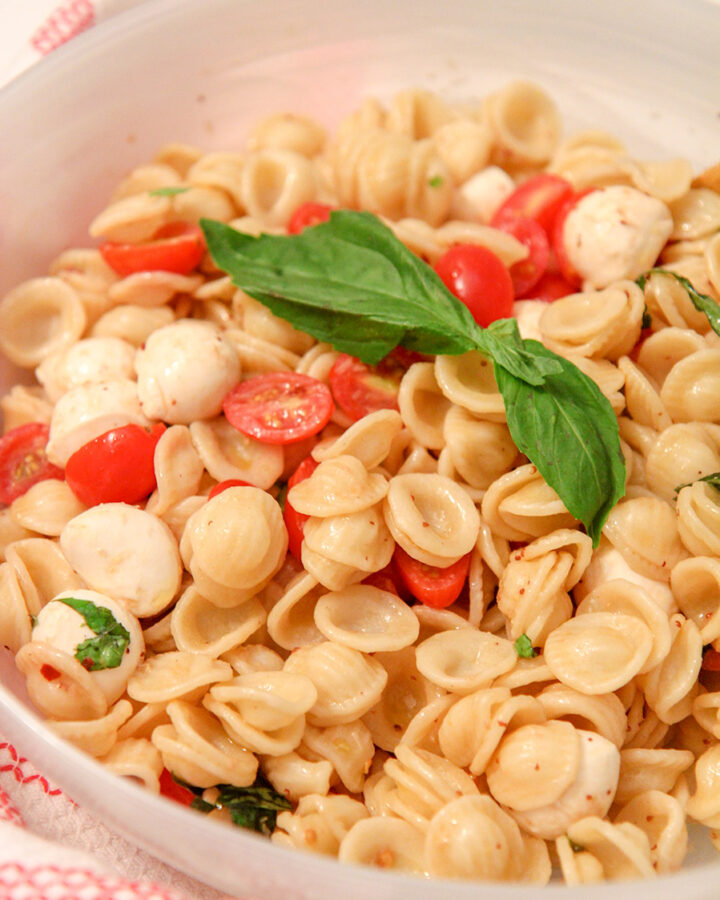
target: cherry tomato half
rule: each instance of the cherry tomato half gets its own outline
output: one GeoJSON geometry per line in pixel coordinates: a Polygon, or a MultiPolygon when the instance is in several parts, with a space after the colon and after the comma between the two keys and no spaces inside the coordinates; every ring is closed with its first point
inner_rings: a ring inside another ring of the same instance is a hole
{"type": "MultiPolygon", "coordinates": [[[[290,553],[299,561],[301,561],[301,549],[304,526],[309,516],[298,512],[286,497],[283,512],[283,516],[288,533],[289,544],[288,545],[290,553]]],[[[307,456],[300,464],[288,481],[288,492],[293,487],[310,476],[319,464],[312,456],[307,456]]]]}
{"type": "Polygon", "coordinates": [[[398,409],[397,396],[401,380],[406,371],[413,363],[425,359],[422,355],[397,347],[375,366],[370,366],[347,354],[340,354],[329,373],[329,382],[336,403],[345,414],[354,421],[381,409],[398,409]]]}
{"type": "Polygon", "coordinates": [[[149,271],[166,271],[186,275],[197,267],[205,255],[206,246],[203,233],[199,226],[191,223],[179,222],[166,225],[160,228],[149,242],[137,244],[106,242],[100,245],[98,249],[106,263],[118,274],[123,277],[135,273],[149,271]]]}
{"type": "Polygon", "coordinates": [[[208,501],[229,488],[236,486],[255,486],[241,479],[227,479],[216,484],[210,491],[208,495],[208,501]]]}
{"type": "Polygon", "coordinates": [[[571,262],[567,253],[564,235],[564,230],[567,217],[582,198],[593,192],[595,188],[589,187],[581,191],[573,194],[563,203],[556,216],[551,237],[551,242],[559,270],[568,283],[572,284],[576,288],[580,286],[582,279],[571,262]]]}
{"type": "Polygon", "coordinates": [[[162,795],[182,805],[188,806],[192,803],[196,796],[192,791],[175,781],[172,775],[167,769],[163,769],[159,779],[160,791],[162,795]]]}
{"type": "Polygon", "coordinates": [[[39,481],[50,479],[62,480],[64,476],[63,470],[48,461],[45,450],[49,436],[49,426],[42,423],[28,423],[10,430],[0,438],[0,502],[9,505],[39,481]]]}
{"type": "Polygon", "coordinates": [[[165,430],[165,425],[159,423],[149,429],[133,424],[109,430],[81,447],[68,459],[65,472],[67,482],[75,495],[88,506],[111,502],[141,503],[157,487],[154,466],[154,455],[157,442],[165,430]]]}
{"type": "Polygon", "coordinates": [[[288,233],[293,234],[298,234],[303,231],[305,227],[311,227],[329,220],[332,207],[325,204],[314,202],[307,202],[298,207],[292,215],[288,223],[287,228],[288,233]]]}
{"type": "Polygon", "coordinates": [[[558,272],[551,271],[547,270],[538,282],[526,296],[549,303],[575,292],[577,287],[570,283],[558,272]]]}
{"type": "Polygon", "coordinates": [[[456,562],[445,568],[441,568],[425,564],[415,559],[405,552],[400,546],[396,546],[393,558],[395,569],[405,585],[414,597],[424,604],[432,608],[441,609],[451,605],[459,596],[466,580],[470,563],[470,553],[464,556],[456,562]]]}
{"type": "Polygon", "coordinates": [[[541,173],[531,177],[517,187],[495,212],[490,223],[492,227],[501,228],[504,223],[515,218],[523,218],[532,219],[550,235],[557,213],[568,198],[573,195],[573,187],[566,179],[551,173],[541,173]]]}
{"type": "Polygon", "coordinates": [[[498,225],[499,229],[511,234],[527,247],[529,253],[528,257],[513,264],[508,270],[513,283],[515,298],[521,298],[535,296],[532,292],[547,269],[550,253],[548,237],[544,229],[534,220],[530,218],[515,217],[507,220],[498,225]]]}
{"type": "Polygon", "coordinates": [[[467,306],[475,321],[482,327],[486,327],[496,320],[512,316],[512,308],[515,292],[510,273],[500,259],[488,249],[479,245],[458,245],[449,249],[435,264],[435,271],[450,291],[467,306]]]}
{"type": "Polygon", "coordinates": [[[706,671],[720,672],[720,652],[709,646],[704,652],[702,660],[702,669],[706,671]]]}
{"type": "Polygon", "coordinates": [[[296,372],[271,372],[254,376],[239,384],[228,393],[223,402],[223,410],[228,422],[240,432],[259,441],[272,444],[287,444],[302,440],[322,430],[329,420],[334,409],[333,399],[328,387],[318,379],[296,372]]]}

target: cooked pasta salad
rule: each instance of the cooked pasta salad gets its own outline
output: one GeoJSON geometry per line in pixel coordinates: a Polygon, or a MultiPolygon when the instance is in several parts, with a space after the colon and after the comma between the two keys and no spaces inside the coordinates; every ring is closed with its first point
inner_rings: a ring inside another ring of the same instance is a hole
{"type": "Polygon", "coordinates": [[[0,301],[0,351],[36,379],[13,387],[0,399],[0,634],[47,726],[118,774],[213,818],[261,832],[278,845],[420,876],[545,884],[555,875],[570,885],[667,874],[680,869],[688,851],[688,823],[720,828],[720,169],[696,174],[685,160],[639,161],[616,137],[599,130],[564,136],[556,104],[538,84],[517,81],[474,103],[453,103],[420,88],[364,103],[331,133],[304,115],[283,112],[257,123],[242,150],[212,151],[171,143],[126,175],[90,226],[88,247],[65,250],[44,274],[20,284],[0,301]]]}

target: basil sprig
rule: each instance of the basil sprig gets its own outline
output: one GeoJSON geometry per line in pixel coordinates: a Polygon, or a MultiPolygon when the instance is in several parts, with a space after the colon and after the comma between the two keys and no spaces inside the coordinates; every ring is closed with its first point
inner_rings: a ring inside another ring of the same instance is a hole
{"type": "Polygon", "coordinates": [[[636,282],[642,290],[652,274],[660,274],[668,276],[680,283],[687,293],[695,309],[705,314],[713,331],[720,336],[720,305],[711,297],[696,290],[691,281],[685,277],[675,272],[661,268],[653,268],[636,279],[636,282]]]}
{"type": "Polygon", "coordinates": [[[697,482],[704,482],[709,484],[715,489],[720,490],[720,472],[715,472],[686,483],[681,484],[675,487],[674,490],[676,494],[684,488],[692,485],[697,482]]]}
{"type": "Polygon", "coordinates": [[[275,790],[260,774],[253,785],[245,788],[226,784],[217,785],[218,795],[212,803],[205,800],[199,795],[191,802],[191,807],[199,811],[208,813],[214,809],[225,809],[229,812],[233,824],[269,836],[274,831],[278,812],[292,809],[292,804],[286,797],[275,790]]]}
{"type": "Polygon", "coordinates": [[[292,236],[243,234],[218,221],[200,220],[209,251],[216,265],[230,276],[233,283],[299,329],[368,364],[376,364],[398,345],[423,353],[455,355],[477,349],[493,361],[496,379],[505,403],[508,428],[518,448],[527,455],[573,516],[582,521],[596,546],[608,512],[624,493],[625,472],[616,416],[596,384],[573,365],[534,341],[521,340],[515,319],[498,320],[486,329],[479,327],[466,307],[448,290],[433,269],[411,252],[371,213],[343,210],[332,212],[330,220],[292,236]]]}
{"type": "Polygon", "coordinates": [[[531,640],[527,634],[523,633],[515,640],[514,645],[518,656],[522,658],[533,658],[537,656],[537,652],[533,648],[531,640]]]}
{"type": "Polygon", "coordinates": [[[87,625],[97,635],[78,644],[74,655],[88,671],[93,671],[118,667],[122,662],[123,656],[130,642],[130,635],[127,629],[117,621],[112,612],[105,607],[99,606],[90,601],[72,597],[60,597],[59,600],[72,608],[83,617],[87,625]]]}

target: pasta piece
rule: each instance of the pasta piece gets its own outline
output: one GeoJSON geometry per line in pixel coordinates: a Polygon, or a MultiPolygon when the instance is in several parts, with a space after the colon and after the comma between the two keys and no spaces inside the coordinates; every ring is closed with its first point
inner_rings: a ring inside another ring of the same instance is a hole
{"type": "Polygon", "coordinates": [[[515,81],[487,98],[484,105],[484,112],[493,131],[495,144],[494,155],[495,161],[510,167],[530,165],[541,166],[549,162],[558,144],[560,133],[560,120],[558,110],[549,95],[537,84],[527,81],[515,81]]]}
{"type": "Polygon", "coordinates": [[[90,330],[90,335],[94,337],[110,337],[124,340],[136,348],[140,347],[154,330],[169,324],[174,321],[175,317],[174,311],[167,307],[146,308],[132,305],[121,305],[109,310],[99,317],[90,330]]]}
{"type": "Polygon", "coordinates": [[[302,571],[290,581],[281,597],[277,600],[268,614],[267,625],[269,635],[282,649],[289,650],[320,643],[325,639],[314,622],[314,610],[319,597],[324,591],[315,578],[302,571]]]}
{"type": "Polygon", "coordinates": [[[264,444],[240,433],[227,422],[224,417],[207,421],[194,421],[189,426],[192,443],[209,474],[218,482],[231,479],[243,480],[265,490],[272,486],[280,476],[283,470],[283,454],[281,446],[264,444]]]}
{"type": "Polygon", "coordinates": [[[716,744],[704,752],[697,760],[695,766],[695,790],[685,806],[687,815],[711,828],[720,828],[720,793],[718,789],[718,784],[720,769],[720,745],[716,744]]]}
{"type": "Polygon", "coordinates": [[[232,607],[258,594],[281,567],[287,550],[287,535],[280,508],[271,496],[257,487],[231,487],[204,503],[188,520],[180,545],[180,552],[186,567],[194,577],[197,589],[208,600],[221,607],[232,607]]]}
{"type": "Polygon", "coordinates": [[[85,585],[83,579],[76,573],[56,542],[45,538],[29,538],[13,542],[6,550],[6,561],[13,569],[28,612],[33,616],[37,616],[43,607],[54,597],[62,591],[83,589],[85,585]]]}
{"type": "Polygon", "coordinates": [[[672,644],[668,654],[662,662],[642,677],[640,682],[648,705],[656,714],[660,720],[668,724],[674,724],[690,714],[693,701],[698,691],[698,684],[697,680],[702,660],[702,640],[698,628],[691,619],[686,619],[680,614],[676,614],[671,617],[672,644]]]}
{"type": "Polygon", "coordinates": [[[54,403],[65,393],[72,388],[89,382],[127,379],[133,380],[135,376],[134,369],[135,348],[129,343],[118,338],[110,337],[90,337],[79,341],[68,348],[53,353],[45,358],[36,369],[36,375],[50,400],[54,403]]]}
{"type": "Polygon", "coordinates": [[[263,772],[276,790],[293,801],[301,801],[304,796],[311,795],[325,796],[330,792],[330,784],[334,774],[332,764],[325,759],[307,759],[304,755],[300,755],[301,747],[294,751],[277,756],[265,756],[262,761],[263,772]]]}
{"type": "Polygon", "coordinates": [[[106,768],[118,775],[141,783],[144,788],[156,794],[160,794],[160,785],[159,781],[163,766],[160,754],[150,741],[142,739],[129,738],[116,742],[107,755],[100,760],[106,768]]]}
{"type": "Polygon", "coordinates": [[[80,338],[86,326],[87,318],[83,305],[76,291],[62,280],[56,277],[33,278],[16,287],[0,301],[0,348],[5,356],[18,366],[26,368],[34,367],[51,354],[67,349],[80,338]]]}
{"type": "Polygon", "coordinates": [[[416,441],[424,447],[433,450],[440,450],[445,442],[443,431],[444,422],[451,405],[442,393],[435,378],[433,363],[419,362],[410,366],[402,379],[398,393],[398,406],[404,423],[416,441]]]}
{"type": "Polygon", "coordinates": [[[323,643],[298,649],[291,653],[284,665],[286,671],[307,676],[315,686],[319,697],[307,714],[307,722],[318,727],[325,727],[352,722],[363,715],[378,702],[388,680],[387,672],[378,662],[356,650],[331,642],[323,643]]]}
{"type": "Polygon", "coordinates": [[[31,640],[32,620],[20,587],[15,569],[8,562],[3,562],[0,566],[0,595],[3,599],[0,605],[0,645],[9,649],[15,655],[22,646],[31,640]]]}
{"type": "Polygon", "coordinates": [[[482,500],[481,511],[483,518],[493,533],[507,540],[524,542],[559,529],[571,528],[576,521],[570,514],[554,490],[548,486],[534,465],[526,464],[517,467],[499,478],[491,484],[482,500]]]}
{"type": "Polygon", "coordinates": [[[383,508],[385,520],[393,536],[400,546],[413,557],[429,565],[444,567],[451,565],[471,550],[477,538],[479,527],[479,519],[477,511],[467,496],[457,484],[439,474],[398,474],[391,480],[383,508]]]}
{"type": "Polygon", "coordinates": [[[653,646],[653,636],[648,626],[638,618],[622,613],[594,612],[566,621],[554,630],[547,639],[545,645],[545,659],[554,676],[565,685],[587,694],[604,694],[616,690],[626,684],[643,669],[653,646]]]}
{"type": "Polygon", "coordinates": [[[494,481],[510,470],[517,457],[517,450],[505,424],[479,420],[461,407],[452,405],[444,419],[443,432],[444,445],[453,465],[463,480],[472,487],[484,490],[494,481]]]}
{"type": "Polygon", "coordinates": [[[130,172],[114,189],[111,199],[115,201],[130,196],[169,187],[177,186],[180,179],[179,171],[166,163],[149,163],[132,168],[130,172]]]}
{"type": "Polygon", "coordinates": [[[720,349],[704,349],[691,354],[675,364],[668,374],[663,385],[660,396],[672,419],[677,422],[720,422],[717,407],[714,401],[717,396],[720,373],[720,349]]]}
{"type": "Polygon", "coordinates": [[[688,848],[688,836],[684,811],[681,805],[674,797],[661,791],[651,789],[636,795],[622,807],[616,818],[616,823],[629,822],[645,832],[650,846],[650,857],[654,869],[661,875],[677,871],[681,866],[688,848]]]}
{"type": "Polygon", "coordinates": [[[681,612],[687,618],[693,621],[699,630],[703,646],[715,642],[720,636],[720,560],[705,556],[697,556],[677,563],[671,573],[671,587],[681,612]]]}
{"type": "Polygon", "coordinates": [[[332,795],[306,794],[300,800],[294,812],[283,811],[278,814],[276,829],[272,836],[273,843],[283,846],[290,846],[335,857],[338,853],[341,841],[353,825],[360,820],[368,817],[368,812],[363,804],[349,797],[342,795],[332,795]]]}
{"type": "Polygon", "coordinates": [[[147,503],[146,510],[160,517],[173,507],[199,492],[205,468],[192,442],[192,437],[188,427],[181,425],[172,425],[161,434],[154,451],[154,468],[157,486],[156,490],[147,503]]]}
{"type": "Polygon", "coordinates": [[[579,845],[599,863],[603,880],[618,880],[655,877],[656,873],[652,865],[648,839],[644,831],[631,823],[627,822],[614,825],[597,817],[592,816],[573,824],[568,830],[568,837],[575,845],[579,845]]]}
{"type": "Polygon", "coordinates": [[[478,351],[471,351],[457,356],[437,356],[435,362],[435,377],[442,393],[452,402],[486,421],[505,423],[505,410],[503,398],[499,391],[492,366],[489,360],[478,351]]]}
{"type": "Polygon", "coordinates": [[[172,724],[156,726],[152,734],[152,743],[161,753],[164,766],[177,777],[197,787],[209,787],[221,783],[243,787],[253,783],[259,762],[247,749],[233,741],[216,719],[203,709],[178,699],[168,704],[167,711],[172,724]]]}
{"type": "Polygon", "coordinates": [[[254,598],[235,607],[223,608],[217,606],[204,598],[194,587],[190,586],[183,593],[170,614],[170,627],[177,649],[217,657],[243,643],[263,625],[266,619],[266,613],[260,602],[254,598]]]}
{"type": "Polygon", "coordinates": [[[632,361],[629,357],[622,356],[618,362],[618,366],[625,379],[625,395],[627,411],[634,421],[656,431],[661,432],[671,426],[672,420],[669,413],[664,404],[656,387],[632,361]]]}
{"type": "MultiPolygon", "coordinates": [[[[232,296],[232,319],[242,325],[244,332],[294,356],[305,354],[315,345],[314,338],[295,328],[288,322],[276,316],[264,305],[240,290],[235,290],[232,296]]],[[[283,355],[283,359],[290,363],[291,357],[283,355]]]]}
{"type": "Polygon", "coordinates": [[[602,531],[635,572],[658,581],[669,582],[671,570],[686,554],[679,537],[676,517],[671,507],[657,498],[641,497],[618,504],[611,512],[602,531]]]}
{"type": "Polygon", "coordinates": [[[272,114],[258,122],[253,128],[248,140],[248,148],[252,151],[272,148],[290,150],[310,158],[321,152],[326,139],[325,130],[321,125],[309,117],[289,112],[272,114]]]}
{"type": "Polygon", "coordinates": [[[418,636],[420,625],[412,609],[394,594],[368,585],[352,585],[343,590],[324,594],[318,600],[314,610],[315,624],[327,640],[368,653],[399,650],[414,643],[418,636]]]}
{"type": "Polygon", "coordinates": [[[380,869],[419,874],[425,871],[423,834],[402,820],[391,816],[362,818],[351,827],[341,841],[337,858],[342,862],[369,865],[380,869]]]}
{"type": "Polygon", "coordinates": [[[549,720],[564,720],[586,731],[593,731],[610,741],[618,748],[622,747],[626,737],[627,719],[622,703],[616,695],[612,693],[601,695],[586,695],[558,682],[545,687],[536,697],[549,720]]]}
{"type": "Polygon", "coordinates": [[[47,717],[68,721],[95,719],[105,715],[108,705],[105,695],[93,677],[73,655],[44,642],[31,640],[20,648],[15,657],[15,663],[20,672],[25,675],[27,690],[33,705],[47,717]]]}
{"type": "Polygon", "coordinates": [[[169,220],[172,204],[170,197],[150,194],[146,192],[125,197],[112,203],[93,219],[88,229],[91,237],[118,242],[135,244],[152,239],[159,228],[169,220]]]}
{"type": "Polygon", "coordinates": [[[191,703],[199,699],[206,691],[209,685],[230,680],[233,674],[231,667],[228,663],[205,656],[184,651],[170,651],[149,657],[142,662],[128,683],[127,692],[131,699],[148,704],[163,702],[168,703],[175,700],[184,700],[191,703]]]}
{"type": "Polygon", "coordinates": [[[455,631],[445,631],[428,638],[417,646],[416,657],[418,670],[430,681],[449,691],[466,694],[490,685],[494,678],[513,668],[517,658],[514,646],[511,642],[487,633],[468,628],[455,631]]]}
{"type": "Polygon", "coordinates": [[[369,473],[360,460],[353,456],[341,455],[320,463],[310,477],[300,482],[290,489],[288,497],[292,505],[300,514],[316,517],[346,516],[366,510],[382,501],[388,490],[388,482],[383,475],[369,473]]]}
{"type": "Polygon", "coordinates": [[[49,425],[52,417],[52,406],[48,401],[43,390],[38,387],[15,385],[0,400],[0,408],[3,418],[3,434],[21,425],[37,422],[49,425]]]}
{"type": "Polygon", "coordinates": [[[118,730],[131,716],[133,712],[132,705],[128,700],[121,699],[103,716],[96,719],[76,721],[56,721],[50,720],[48,724],[53,731],[89,755],[97,757],[105,756],[118,741],[118,730]]]}
{"type": "Polygon", "coordinates": [[[268,148],[249,153],[245,161],[240,178],[240,199],[243,207],[250,215],[271,226],[284,226],[294,211],[304,203],[315,199],[318,188],[315,170],[306,157],[292,150],[268,148]]]}
{"type": "MultiPolygon", "coordinates": [[[[701,334],[706,334],[709,330],[709,323],[706,316],[695,308],[685,288],[674,278],[662,273],[651,273],[645,282],[644,291],[645,304],[652,319],[664,324],[681,328],[690,328],[701,334]]],[[[697,289],[701,289],[699,285],[695,285],[697,289]]]]}
{"type": "Polygon", "coordinates": [[[70,520],[84,511],[86,507],[76,497],[67,483],[56,479],[46,479],[33,485],[22,495],[12,502],[10,512],[15,523],[22,529],[49,537],[58,537],[70,520]]]}
{"type": "MultiPolygon", "coordinates": [[[[700,335],[690,330],[674,327],[667,327],[650,335],[641,345],[637,355],[638,365],[652,380],[657,386],[663,387],[665,379],[676,363],[698,351],[706,349],[706,343],[700,335]]],[[[671,412],[674,418],[678,420],[675,414],[671,412]]]]}
{"type": "Polygon", "coordinates": [[[692,482],[704,476],[720,470],[720,432],[715,425],[699,423],[675,424],[666,429],[658,438],[647,454],[646,465],[646,475],[648,485],[652,491],[666,501],[672,501],[675,496],[675,488],[692,482]]]}
{"type": "Polygon", "coordinates": [[[212,686],[203,700],[204,705],[220,720],[228,734],[241,746],[263,755],[280,756],[289,753],[299,745],[305,728],[305,714],[316,704],[318,693],[309,677],[282,669],[280,671],[257,672],[236,676],[231,683],[212,686]]]}
{"type": "Polygon", "coordinates": [[[651,790],[659,791],[667,794],[671,791],[682,773],[694,764],[695,759],[692,751],[658,748],[654,749],[632,748],[624,748],[620,754],[620,776],[615,800],[618,804],[624,805],[637,796],[651,790]]]}
{"type": "Polygon", "coordinates": [[[370,731],[362,720],[322,729],[307,726],[303,735],[302,748],[308,750],[331,763],[334,771],[344,786],[350,793],[357,794],[362,792],[366,776],[371,766],[375,749],[370,731]]]}
{"type": "Polygon", "coordinates": [[[720,228],[720,198],[717,192],[706,187],[693,187],[677,198],[669,205],[673,216],[673,231],[671,235],[671,240],[682,240],[695,239],[713,234],[720,228]]]}

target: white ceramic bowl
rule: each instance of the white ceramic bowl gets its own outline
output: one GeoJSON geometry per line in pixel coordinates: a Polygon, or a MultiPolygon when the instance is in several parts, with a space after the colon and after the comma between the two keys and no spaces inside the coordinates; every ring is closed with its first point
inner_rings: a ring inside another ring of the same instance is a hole
{"type": "MultiPolygon", "coordinates": [[[[331,125],[368,95],[388,96],[397,89],[421,84],[457,100],[480,96],[516,77],[535,78],[557,98],[568,128],[603,127],[621,136],[638,157],[688,156],[697,168],[714,163],[718,151],[717,36],[720,32],[720,6],[710,0],[604,0],[494,0],[454,0],[440,5],[432,0],[200,0],[154,0],[76,38],[0,93],[0,295],[23,279],[43,272],[50,259],[65,247],[86,243],[87,223],[105,203],[112,185],[133,165],[148,159],[161,144],[175,139],[221,150],[239,146],[251,123],[269,112],[291,109],[310,114],[331,125]]],[[[229,893],[264,900],[361,900],[440,900],[523,900],[568,897],[568,889],[430,882],[344,866],[314,856],[280,850],[252,834],[216,824],[115,777],[53,735],[29,709],[9,655],[0,651],[0,730],[47,775],[116,830],[173,865],[229,893]]],[[[650,883],[600,886],[573,891],[572,896],[596,900],[624,898],[716,898],[720,869],[707,840],[698,837],[684,872],[650,883]]],[[[8,365],[0,371],[4,389],[18,376],[8,365]]]]}

